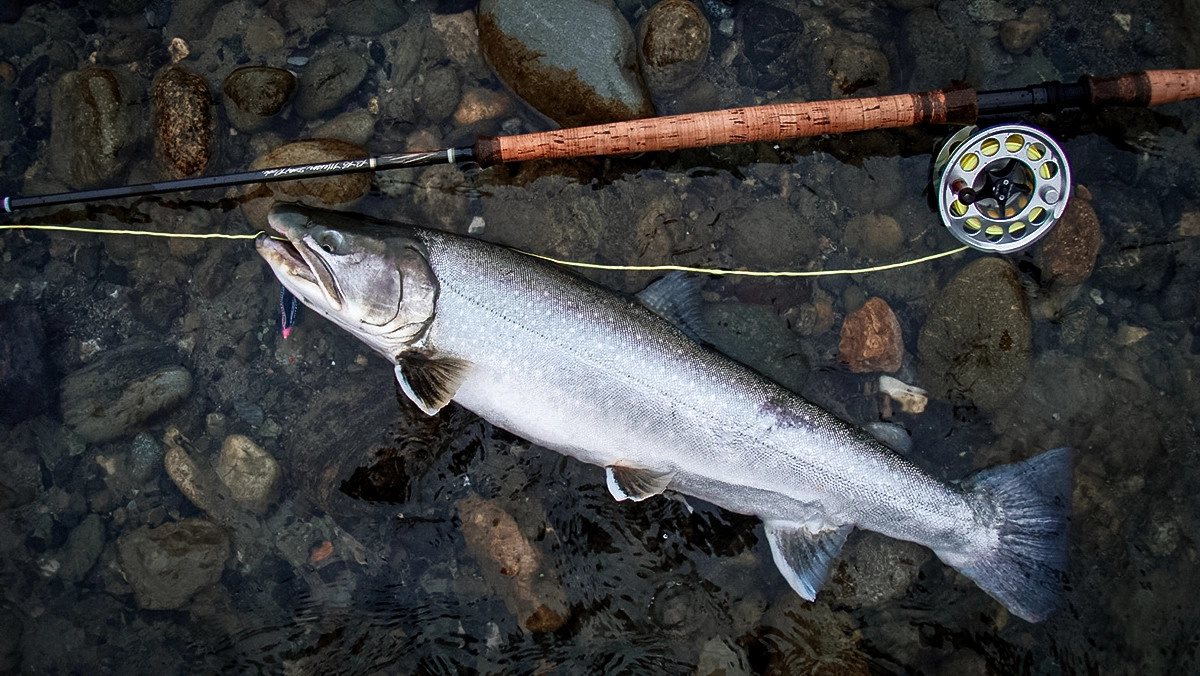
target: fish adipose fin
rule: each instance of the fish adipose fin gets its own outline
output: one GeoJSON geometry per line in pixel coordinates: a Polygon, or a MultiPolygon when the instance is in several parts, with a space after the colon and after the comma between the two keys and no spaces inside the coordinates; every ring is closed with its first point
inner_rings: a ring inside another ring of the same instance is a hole
{"type": "Polygon", "coordinates": [[[663,493],[669,484],[675,473],[671,471],[662,472],[645,468],[618,464],[606,466],[606,473],[607,485],[614,498],[619,501],[628,500],[639,501],[663,493]]]}
{"type": "Polygon", "coordinates": [[[1014,614],[1030,622],[1042,621],[1054,608],[1065,579],[1072,480],[1071,452],[1069,448],[1058,448],[1022,462],[979,472],[964,482],[964,487],[991,508],[995,515],[997,540],[992,549],[982,554],[968,555],[938,552],[940,558],[970,578],[1014,614]]]}
{"type": "Polygon", "coordinates": [[[704,279],[698,275],[678,271],[672,272],[650,284],[636,296],[640,303],[696,341],[702,343],[710,343],[711,333],[704,318],[700,294],[704,279]]]}
{"type": "Polygon", "coordinates": [[[450,401],[468,374],[470,362],[452,358],[432,358],[417,354],[406,354],[398,356],[395,374],[399,385],[406,396],[428,415],[434,415],[450,401]]]}
{"type": "Polygon", "coordinates": [[[767,521],[764,525],[773,558],[778,568],[791,587],[806,600],[813,601],[827,576],[830,566],[841,550],[853,526],[843,526],[813,532],[808,526],[791,522],[767,521]]]}

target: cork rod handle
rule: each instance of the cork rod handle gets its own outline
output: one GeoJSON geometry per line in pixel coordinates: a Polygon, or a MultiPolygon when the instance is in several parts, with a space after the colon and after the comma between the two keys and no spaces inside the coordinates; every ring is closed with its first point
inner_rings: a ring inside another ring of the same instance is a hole
{"type": "Polygon", "coordinates": [[[960,88],[919,93],[866,98],[778,104],[643,119],[505,137],[480,137],[475,146],[476,160],[482,165],[545,159],[625,154],[786,139],[873,129],[904,127],[920,124],[971,123],[977,115],[978,107],[974,89],[960,88]]]}

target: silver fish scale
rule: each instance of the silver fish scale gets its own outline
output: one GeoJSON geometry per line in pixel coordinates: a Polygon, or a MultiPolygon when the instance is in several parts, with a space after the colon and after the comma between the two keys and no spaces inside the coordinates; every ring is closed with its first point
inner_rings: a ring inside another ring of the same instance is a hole
{"type": "Polygon", "coordinates": [[[695,344],[674,327],[641,306],[521,254],[430,231],[420,231],[441,289],[425,348],[473,363],[470,374],[454,396],[457,402],[495,424],[543,446],[596,465],[627,464],[676,473],[669,487],[740,513],[823,528],[851,524],[951,553],[980,551],[994,545],[994,532],[966,494],[930,477],[864,433],[739,364],[695,344]]]}

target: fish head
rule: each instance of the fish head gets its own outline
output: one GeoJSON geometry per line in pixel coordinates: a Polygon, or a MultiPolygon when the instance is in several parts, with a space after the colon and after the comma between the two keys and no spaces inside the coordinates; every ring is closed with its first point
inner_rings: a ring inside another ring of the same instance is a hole
{"type": "Polygon", "coordinates": [[[392,361],[399,354],[413,348],[423,338],[435,312],[439,285],[429,264],[427,253],[413,227],[384,221],[361,215],[310,208],[292,204],[278,204],[270,211],[268,222],[275,235],[264,233],[256,239],[256,248],[284,287],[308,307],[337,324],[392,361]]]}

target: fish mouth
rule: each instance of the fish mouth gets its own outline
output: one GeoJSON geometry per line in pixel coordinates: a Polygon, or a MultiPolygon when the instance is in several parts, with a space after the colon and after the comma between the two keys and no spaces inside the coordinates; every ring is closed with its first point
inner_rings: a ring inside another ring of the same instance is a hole
{"type": "Polygon", "coordinates": [[[342,296],[330,265],[323,252],[308,232],[308,221],[302,212],[279,205],[268,215],[268,223],[282,238],[265,232],[256,237],[256,249],[275,271],[281,282],[300,298],[322,298],[331,310],[338,311],[343,307],[342,296]]]}

